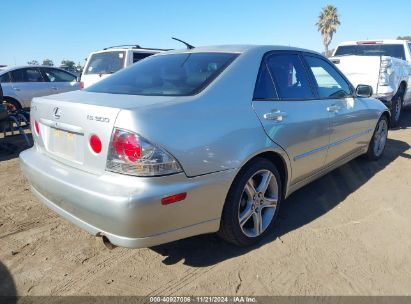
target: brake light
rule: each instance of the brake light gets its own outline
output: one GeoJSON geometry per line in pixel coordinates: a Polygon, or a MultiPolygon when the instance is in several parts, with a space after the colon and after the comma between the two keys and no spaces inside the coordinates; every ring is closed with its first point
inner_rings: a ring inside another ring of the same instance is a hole
{"type": "Polygon", "coordinates": [[[383,41],[359,41],[358,40],[357,45],[370,45],[379,44],[383,43],[383,41]]]}
{"type": "Polygon", "coordinates": [[[36,135],[39,135],[40,133],[40,128],[39,124],[37,120],[36,119],[34,124],[35,126],[36,135]]]}
{"type": "Polygon", "coordinates": [[[178,162],[167,152],[163,149],[154,145],[142,137],[135,133],[120,129],[115,128],[112,135],[107,158],[106,170],[126,174],[138,176],[156,176],[183,172],[178,162]]]}
{"type": "Polygon", "coordinates": [[[84,83],[82,80],[80,83],[80,90],[84,89],[84,83]]]}
{"type": "Polygon", "coordinates": [[[102,144],[100,138],[96,135],[95,134],[91,136],[90,137],[89,141],[91,149],[96,153],[99,154],[101,152],[102,148],[102,144]]]}

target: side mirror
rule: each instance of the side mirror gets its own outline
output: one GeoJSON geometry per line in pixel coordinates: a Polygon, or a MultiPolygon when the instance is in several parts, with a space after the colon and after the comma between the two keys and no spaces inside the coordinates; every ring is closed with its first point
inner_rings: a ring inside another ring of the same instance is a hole
{"type": "Polygon", "coordinates": [[[372,87],[368,85],[363,85],[361,84],[357,86],[356,91],[356,96],[361,97],[371,97],[373,95],[373,91],[372,87]]]}

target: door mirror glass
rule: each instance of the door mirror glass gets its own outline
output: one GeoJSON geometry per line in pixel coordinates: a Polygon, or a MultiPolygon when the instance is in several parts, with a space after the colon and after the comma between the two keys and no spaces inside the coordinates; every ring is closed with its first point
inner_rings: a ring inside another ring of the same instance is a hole
{"type": "Polygon", "coordinates": [[[356,91],[356,95],[359,97],[368,97],[372,96],[373,92],[373,90],[371,86],[367,85],[361,85],[361,84],[357,86],[356,91]]]}

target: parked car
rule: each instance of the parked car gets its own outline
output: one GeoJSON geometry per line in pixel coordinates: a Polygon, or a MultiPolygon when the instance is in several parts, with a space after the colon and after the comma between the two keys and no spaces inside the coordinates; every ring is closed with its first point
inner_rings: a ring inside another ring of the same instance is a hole
{"type": "Polygon", "coordinates": [[[4,101],[9,108],[16,109],[29,108],[33,98],[71,91],[80,89],[80,86],[76,76],[61,69],[47,66],[22,66],[0,70],[0,83],[2,84],[4,97],[4,101]]]}
{"type": "Polygon", "coordinates": [[[373,160],[380,159],[386,143],[390,115],[388,109],[379,101],[370,97],[371,86],[358,86],[356,90],[329,60],[314,52],[296,48],[273,46],[223,46],[197,48],[157,54],[115,74],[84,90],[35,99],[32,108],[32,124],[35,147],[20,153],[21,166],[39,200],[76,225],[114,245],[133,247],[150,246],[204,233],[218,232],[226,241],[243,246],[253,244],[272,231],[281,202],[292,193],[306,184],[362,154],[373,160]]]}
{"type": "Polygon", "coordinates": [[[71,73],[72,74],[77,76],[75,77],[80,77],[81,75],[81,70],[79,70],[75,67],[65,65],[61,65],[59,68],[71,73]]]}
{"type": "Polygon", "coordinates": [[[169,50],[167,49],[143,48],[138,45],[124,45],[120,46],[116,46],[105,48],[99,51],[93,52],[88,56],[84,69],[81,75],[81,89],[86,88],[95,83],[118,71],[119,70],[129,66],[138,61],[155,54],[169,50]]]}
{"type": "Polygon", "coordinates": [[[367,40],[365,41],[357,41],[345,42],[338,45],[331,59],[348,78],[354,85],[365,84],[372,86],[374,92],[373,97],[380,99],[390,110],[393,118],[391,121],[391,127],[397,126],[400,120],[401,113],[403,106],[411,105],[411,42],[404,40],[367,40]]]}

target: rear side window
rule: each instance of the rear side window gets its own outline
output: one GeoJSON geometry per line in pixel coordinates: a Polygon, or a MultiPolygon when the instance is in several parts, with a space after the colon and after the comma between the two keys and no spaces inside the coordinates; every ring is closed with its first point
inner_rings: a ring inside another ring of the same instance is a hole
{"type": "Polygon", "coordinates": [[[259,100],[265,100],[278,99],[271,76],[268,70],[267,66],[265,62],[262,63],[260,70],[257,80],[254,93],[254,99],[259,100]]]}
{"type": "Polygon", "coordinates": [[[134,63],[143,59],[152,55],[154,54],[152,53],[148,53],[134,52],[133,55],[133,63],[134,63]]]}
{"type": "Polygon", "coordinates": [[[7,83],[11,82],[10,75],[9,73],[6,73],[0,76],[0,83],[7,83]]]}
{"type": "Polygon", "coordinates": [[[91,56],[86,68],[84,74],[110,74],[116,72],[124,67],[125,57],[125,51],[113,51],[111,52],[96,53],[91,56]]]}
{"type": "Polygon", "coordinates": [[[305,56],[308,65],[312,72],[316,82],[320,98],[343,98],[348,97],[352,95],[350,86],[331,64],[324,60],[317,57],[305,56]]]}
{"type": "Polygon", "coordinates": [[[13,82],[43,82],[43,79],[41,74],[38,69],[34,68],[28,68],[24,69],[21,69],[10,71],[13,82]]]}
{"type": "Polygon", "coordinates": [[[50,68],[46,68],[42,70],[44,71],[44,72],[50,82],[70,82],[74,81],[77,77],[71,74],[64,71],[59,70],[50,68]]]}
{"type": "Polygon", "coordinates": [[[279,97],[283,100],[301,100],[314,98],[313,92],[311,90],[309,83],[308,77],[301,62],[300,57],[296,54],[274,54],[269,57],[267,61],[267,65],[275,83],[279,97]]]}
{"type": "Polygon", "coordinates": [[[150,57],[123,70],[87,88],[86,91],[117,94],[157,96],[183,96],[194,95],[203,89],[225,69],[238,55],[231,53],[183,53],[154,56],[150,57]]]}

